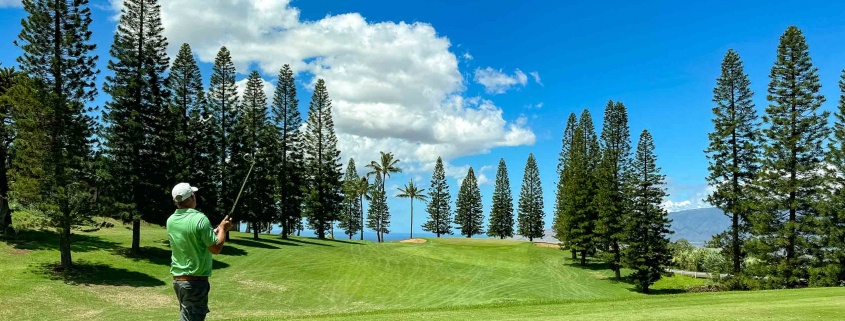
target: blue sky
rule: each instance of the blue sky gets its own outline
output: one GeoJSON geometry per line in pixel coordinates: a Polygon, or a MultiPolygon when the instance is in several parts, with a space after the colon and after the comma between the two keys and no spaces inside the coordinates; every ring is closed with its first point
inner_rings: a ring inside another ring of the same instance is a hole
{"type": "MultiPolygon", "coordinates": [[[[228,1],[162,0],[162,13],[172,55],[183,41],[190,43],[198,55],[206,84],[215,52],[224,44],[232,51],[241,79],[252,69],[259,70],[271,89],[281,64],[290,63],[297,72],[301,109],[305,114],[315,76],[325,78],[334,107],[344,160],[354,156],[359,166],[378,157],[378,150],[394,151],[406,173],[393,175],[387,182],[393,189],[411,179],[428,188],[435,155],[445,156],[452,195],[469,165],[482,176],[481,191],[488,216],[498,158],[507,161],[513,193],[517,198],[528,153],[537,157],[543,184],[547,223],[552,221],[556,162],[563,128],[570,113],[589,109],[600,132],[603,109],[608,100],[623,101],[628,108],[633,146],[641,130],[648,129],[654,136],[659,165],[667,178],[671,210],[705,207],[707,161],[704,154],[711,125],[712,91],[726,50],[737,49],[745,64],[760,113],[766,107],[765,93],[779,38],[787,27],[795,24],[804,31],[827,101],[822,108],[833,111],[839,96],[837,82],[845,63],[845,3],[834,1],[711,1],[707,2],[651,1],[645,4],[628,1],[587,2],[583,1],[292,1],[252,1],[236,7],[228,1]]],[[[119,0],[91,0],[94,21],[93,32],[100,56],[101,82],[104,78],[119,0]]],[[[0,0],[0,61],[11,66],[20,49],[12,45],[24,14],[17,0],[0,0]]],[[[408,200],[390,199],[394,231],[408,231],[408,200]]],[[[425,214],[420,203],[415,208],[416,232],[425,214]]],[[[95,102],[100,105],[109,98],[102,93],[95,102]]]]}

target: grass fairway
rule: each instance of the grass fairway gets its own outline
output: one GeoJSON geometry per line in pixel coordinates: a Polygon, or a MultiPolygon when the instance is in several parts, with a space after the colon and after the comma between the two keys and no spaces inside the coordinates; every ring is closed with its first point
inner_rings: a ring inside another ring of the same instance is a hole
{"type": "MultiPolygon", "coordinates": [[[[262,235],[262,240],[252,240],[249,234],[233,233],[233,239],[214,260],[209,320],[263,320],[286,319],[343,320],[729,320],[758,319],[799,320],[839,320],[845,308],[845,289],[831,289],[709,294],[672,294],[704,281],[683,277],[664,279],[655,285],[655,292],[665,295],[643,295],[632,291],[630,284],[610,280],[611,272],[599,266],[574,267],[561,251],[525,243],[493,240],[435,239],[422,244],[319,240],[304,238],[281,240],[276,236],[262,235]]],[[[74,247],[74,261],[82,272],[61,277],[51,273],[50,266],[58,261],[55,235],[41,232],[26,232],[15,241],[0,243],[0,320],[178,320],[178,308],[168,272],[170,252],[164,242],[166,236],[162,228],[145,227],[142,232],[143,256],[134,258],[127,255],[132,231],[121,226],[92,233],[76,233],[74,247]]]]}

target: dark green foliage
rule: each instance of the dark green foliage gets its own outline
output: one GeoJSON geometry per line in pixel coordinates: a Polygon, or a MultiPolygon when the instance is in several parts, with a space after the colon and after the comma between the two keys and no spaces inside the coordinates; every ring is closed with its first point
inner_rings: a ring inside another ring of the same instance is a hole
{"type": "MultiPolygon", "coordinates": [[[[386,180],[390,175],[392,173],[401,173],[401,169],[396,166],[400,160],[394,159],[394,155],[390,152],[386,153],[380,150],[380,157],[379,161],[370,161],[372,162],[364,167],[372,169],[367,175],[372,175],[381,176],[380,184],[382,184],[376,188],[381,188],[381,191],[386,195],[385,184],[386,180]]],[[[383,241],[383,237],[379,231],[378,239],[379,243],[383,241]]],[[[375,230],[382,230],[378,226],[375,230]]]]}
{"type": "Polygon", "coordinates": [[[343,190],[344,196],[341,208],[341,212],[339,220],[339,228],[343,229],[345,234],[349,236],[349,240],[354,235],[363,229],[361,222],[361,202],[360,202],[357,188],[361,181],[356,169],[354,159],[350,158],[343,181],[343,190]]]}
{"type": "Polygon", "coordinates": [[[237,178],[245,177],[252,166],[251,178],[246,182],[241,199],[243,206],[236,210],[238,217],[250,220],[254,238],[258,240],[258,234],[262,228],[273,221],[275,213],[274,204],[275,166],[274,162],[276,131],[267,118],[267,98],[263,88],[263,81],[258,72],[254,71],[249,74],[246,87],[240,102],[240,110],[235,128],[233,140],[244,157],[238,157],[233,153],[232,164],[231,168],[237,178]]]}
{"type": "Polygon", "coordinates": [[[827,119],[830,113],[817,110],[826,99],[819,93],[820,85],[817,70],[812,64],[804,37],[798,28],[791,25],[781,37],[775,64],[771,71],[767,98],[770,103],[762,120],[769,126],[762,131],[765,140],[758,186],[762,207],[750,217],[753,236],[748,242],[750,253],[764,262],[764,275],[768,277],[769,287],[796,287],[800,278],[807,278],[808,255],[813,256],[818,249],[817,239],[814,235],[819,213],[819,202],[827,186],[824,174],[823,143],[828,136],[827,119]]]}
{"type": "Polygon", "coordinates": [[[198,205],[212,221],[219,221],[229,212],[236,196],[241,183],[234,177],[230,163],[235,156],[242,160],[242,155],[231,155],[232,141],[237,115],[238,95],[235,80],[236,71],[229,52],[225,46],[218,51],[213,67],[207,99],[210,113],[205,119],[214,135],[205,139],[214,144],[214,148],[210,149],[213,160],[211,173],[212,181],[216,185],[204,187],[203,192],[207,206],[198,205]]]}
{"type": "Polygon", "coordinates": [[[72,267],[71,248],[71,225],[91,214],[86,209],[92,198],[87,187],[93,179],[84,163],[92,159],[92,138],[95,130],[94,119],[86,114],[95,110],[85,105],[96,97],[95,78],[99,72],[95,66],[98,57],[92,53],[96,47],[90,40],[91,12],[87,0],[64,1],[24,0],[23,5],[27,15],[21,22],[20,42],[14,42],[24,51],[18,59],[20,69],[33,80],[22,86],[19,93],[21,110],[16,111],[16,121],[27,119],[29,123],[17,125],[18,137],[23,146],[16,147],[11,189],[20,197],[21,206],[40,206],[48,216],[52,225],[58,229],[60,237],[61,267],[66,268],[72,267]]]}
{"type": "Polygon", "coordinates": [[[564,193],[567,197],[563,202],[564,211],[567,215],[568,227],[568,242],[570,247],[581,254],[581,264],[586,265],[586,256],[594,252],[596,248],[597,235],[594,231],[598,215],[595,199],[597,190],[596,185],[596,176],[599,160],[599,147],[590,113],[585,109],[574,133],[567,163],[564,168],[566,180],[564,184],[564,193]]]}
{"type": "Polygon", "coordinates": [[[648,293],[651,285],[660,279],[665,267],[671,263],[671,252],[668,235],[672,233],[670,229],[671,220],[668,219],[668,213],[660,206],[667,195],[664,190],[665,182],[665,176],[660,174],[660,169],[656,164],[657,159],[654,153],[654,146],[651,134],[646,129],[640,136],[637,150],[632,166],[631,214],[626,227],[627,246],[624,250],[624,259],[626,266],[634,271],[630,276],[639,290],[648,293]]]}
{"type": "Polygon", "coordinates": [[[359,178],[357,183],[353,182],[349,182],[349,187],[353,189],[354,194],[358,195],[359,199],[359,210],[358,217],[360,218],[360,222],[359,226],[361,226],[360,233],[360,240],[364,240],[363,230],[364,224],[365,226],[364,220],[363,203],[364,199],[370,200],[369,194],[370,186],[367,176],[363,176],[359,178]]]}
{"type": "Polygon", "coordinates": [[[572,198],[567,188],[570,184],[566,183],[570,180],[569,160],[572,147],[572,142],[575,135],[575,131],[578,126],[578,121],[575,113],[571,113],[568,119],[565,130],[563,134],[562,145],[557,170],[558,178],[558,182],[556,186],[556,194],[554,214],[553,229],[555,233],[555,238],[559,240],[564,246],[571,249],[572,259],[576,259],[576,253],[572,245],[570,237],[570,232],[572,228],[572,214],[567,204],[572,198]]]}
{"type": "Polygon", "coordinates": [[[420,189],[413,181],[408,181],[410,182],[403,187],[398,189],[400,193],[396,197],[403,198],[409,198],[411,202],[410,225],[411,225],[410,234],[410,238],[413,238],[413,218],[414,200],[417,199],[424,201],[427,200],[428,196],[425,193],[424,189],[420,189]]]}
{"type": "Polygon", "coordinates": [[[617,278],[621,277],[621,245],[624,241],[624,230],[626,219],[629,215],[630,205],[626,196],[625,178],[629,175],[630,167],[630,150],[631,146],[626,107],[620,102],[613,103],[611,100],[606,106],[603,127],[601,137],[601,145],[602,155],[600,163],[595,175],[597,189],[594,201],[598,215],[595,226],[596,241],[598,241],[601,249],[607,252],[604,256],[605,260],[614,271],[617,278]]]}
{"type": "Polygon", "coordinates": [[[293,231],[293,225],[301,224],[304,181],[304,162],[300,129],[302,121],[298,106],[294,74],[287,63],[280,69],[278,82],[275,92],[272,107],[272,118],[276,128],[276,163],[278,164],[276,176],[276,183],[279,203],[277,216],[282,228],[282,238],[286,238],[293,231]]]}
{"type": "MultiPolygon", "coordinates": [[[[17,98],[7,94],[19,81],[19,77],[25,76],[11,68],[0,67],[0,235],[12,234],[12,217],[9,204],[9,168],[11,165],[12,154],[10,152],[11,145],[15,138],[15,134],[14,121],[12,113],[17,98]]],[[[29,96],[25,91],[24,96],[29,96]]],[[[19,96],[22,93],[14,93],[19,96]]],[[[30,80],[20,80],[23,81],[32,81],[30,80]]]]}
{"type": "Polygon", "coordinates": [[[476,177],[472,168],[470,168],[461,185],[456,202],[456,214],[453,222],[460,227],[461,234],[470,238],[474,235],[483,234],[483,221],[484,219],[480,191],[476,177]]]}
{"type": "Polygon", "coordinates": [[[513,196],[511,191],[507,169],[504,159],[500,159],[497,172],[493,196],[492,206],[487,234],[491,237],[498,237],[501,239],[512,237],[514,236],[513,196]]]}
{"type": "MultiPolygon", "coordinates": [[[[341,192],[341,175],[340,152],[337,148],[337,138],[335,134],[331,111],[331,104],[324,80],[318,79],[309,107],[309,116],[304,134],[304,148],[307,179],[307,191],[304,203],[305,213],[309,220],[309,225],[317,234],[320,239],[325,238],[325,232],[331,228],[331,223],[335,218],[335,214],[339,208],[342,199],[341,192]]],[[[386,213],[386,203],[384,211],[386,213]]]]}
{"type": "Polygon", "coordinates": [[[722,70],[715,89],[713,101],[716,105],[713,109],[714,131],[709,134],[710,144],[706,152],[710,160],[708,182],[716,189],[707,199],[708,203],[720,208],[733,220],[730,228],[731,244],[726,254],[731,256],[733,264],[733,274],[739,274],[745,254],[741,249],[749,231],[748,216],[754,202],[751,187],[759,168],[759,122],[752,99],[753,95],[748,77],[744,72],[741,59],[735,51],[729,49],[722,63],[722,70]]]}
{"type": "Polygon", "coordinates": [[[423,224],[423,230],[428,232],[435,233],[438,238],[442,235],[452,235],[452,231],[451,224],[452,220],[451,216],[451,196],[449,192],[449,188],[445,176],[445,171],[443,166],[442,159],[438,157],[433,173],[430,187],[428,193],[430,200],[426,209],[430,219],[423,224]]]}
{"type": "Polygon", "coordinates": [[[386,194],[381,187],[383,182],[381,176],[377,175],[374,183],[371,187],[369,192],[371,201],[368,211],[367,220],[367,227],[375,231],[378,235],[379,242],[383,242],[383,234],[389,234],[390,217],[389,208],[388,209],[386,194]]]}
{"type": "Polygon", "coordinates": [[[108,76],[102,89],[112,97],[107,103],[104,118],[107,124],[105,131],[107,155],[112,162],[109,167],[115,194],[111,195],[114,201],[124,205],[125,211],[121,215],[124,220],[133,222],[133,242],[132,251],[137,253],[140,249],[140,219],[157,224],[164,224],[173,206],[168,192],[173,183],[167,176],[172,170],[172,156],[157,149],[168,146],[173,140],[172,118],[169,107],[169,93],[166,89],[165,74],[170,62],[166,54],[167,41],[163,36],[158,2],[149,0],[128,0],[123,2],[123,8],[110,52],[112,57],[107,67],[114,72],[114,76],[108,76]]]}
{"type": "Polygon", "coordinates": [[[544,226],[543,195],[538,166],[532,152],[529,156],[526,164],[518,206],[518,226],[517,230],[519,235],[526,237],[531,241],[536,238],[540,238],[544,237],[544,226]]]}
{"type": "Polygon", "coordinates": [[[168,77],[167,87],[170,92],[170,111],[169,126],[172,131],[172,139],[168,144],[169,164],[179,164],[179,166],[170,166],[169,178],[175,182],[190,182],[195,186],[206,187],[211,179],[203,176],[208,170],[202,167],[212,161],[206,153],[199,153],[198,144],[211,133],[205,130],[205,124],[201,121],[203,116],[207,116],[204,90],[200,71],[189,45],[185,43],[181,47],[171,67],[168,77]]]}
{"type": "MultiPolygon", "coordinates": [[[[829,168],[828,176],[831,186],[824,198],[829,200],[822,205],[820,228],[818,234],[822,237],[821,242],[824,260],[830,265],[823,268],[824,273],[827,277],[818,280],[827,280],[824,284],[840,283],[845,282],[845,70],[843,70],[839,83],[840,93],[838,108],[835,114],[835,121],[832,129],[833,133],[828,146],[827,161],[829,168]]],[[[810,285],[821,285],[822,282],[814,282],[811,276],[810,285]]]]}

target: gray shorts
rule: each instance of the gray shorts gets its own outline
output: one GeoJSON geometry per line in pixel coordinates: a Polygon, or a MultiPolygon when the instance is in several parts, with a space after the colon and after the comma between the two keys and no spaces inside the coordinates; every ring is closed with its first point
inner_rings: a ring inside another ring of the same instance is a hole
{"type": "Polygon", "coordinates": [[[180,304],[180,311],[181,317],[180,321],[201,321],[205,320],[206,314],[210,312],[208,308],[208,296],[210,289],[210,283],[206,280],[198,280],[192,281],[174,280],[173,285],[175,292],[180,304]]]}

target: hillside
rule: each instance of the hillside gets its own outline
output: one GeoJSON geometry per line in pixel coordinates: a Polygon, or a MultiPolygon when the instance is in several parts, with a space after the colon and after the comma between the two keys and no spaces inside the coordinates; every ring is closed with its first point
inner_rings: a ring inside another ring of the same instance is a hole
{"type": "Polygon", "coordinates": [[[711,239],[713,235],[726,231],[730,227],[731,223],[730,219],[725,215],[723,211],[717,208],[705,208],[701,209],[697,209],[674,212],[669,214],[669,217],[672,221],[672,229],[675,233],[669,237],[673,240],[685,239],[696,245],[701,245],[711,239]]]}
{"type": "MultiPolygon", "coordinates": [[[[585,268],[576,267],[557,249],[540,247],[526,242],[457,238],[429,240],[421,244],[390,242],[383,244],[298,238],[283,240],[262,234],[262,240],[252,240],[250,235],[233,232],[233,239],[215,259],[212,283],[210,320],[232,319],[259,320],[312,317],[319,319],[364,320],[472,319],[472,310],[494,319],[507,316],[500,313],[503,307],[513,307],[513,319],[547,319],[552,310],[558,316],[574,313],[567,306],[576,303],[613,313],[602,302],[616,302],[612,306],[627,305],[628,300],[642,300],[638,307],[658,305],[653,297],[634,292],[630,284],[609,280],[609,271],[595,264],[585,268]]],[[[58,259],[54,235],[43,232],[25,232],[16,241],[0,242],[0,289],[0,320],[157,320],[174,319],[178,311],[168,272],[170,252],[164,242],[166,235],[160,227],[145,227],[142,232],[143,256],[135,258],[127,255],[131,232],[124,226],[91,233],[76,233],[74,247],[74,261],[82,272],[62,277],[51,272],[51,267],[58,259]]],[[[677,293],[687,287],[704,281],[679,276],[662,280],[655,285],[656,293],[677,293]]],[[[830,292],[820,292],[814,296],[828,297],[830,292]]],[[[676,296],[663,296],[665,302],[676,296]]],[[[688,300],[698,300],[695,293],[688,300]]]]}

